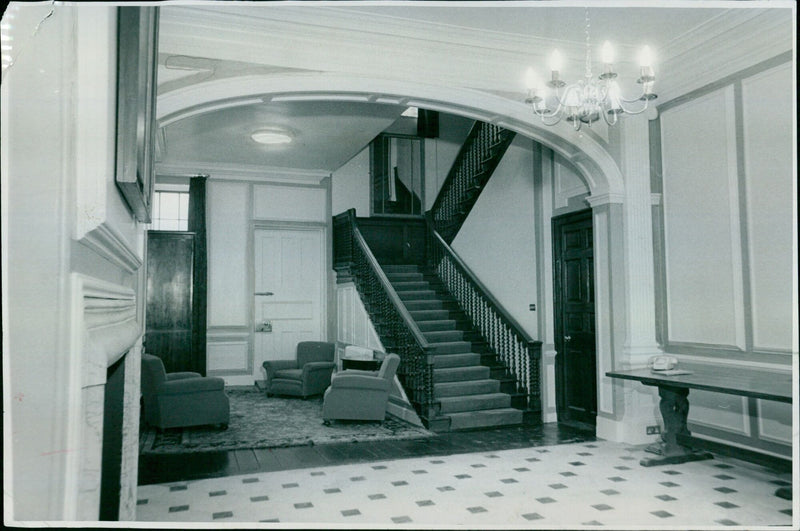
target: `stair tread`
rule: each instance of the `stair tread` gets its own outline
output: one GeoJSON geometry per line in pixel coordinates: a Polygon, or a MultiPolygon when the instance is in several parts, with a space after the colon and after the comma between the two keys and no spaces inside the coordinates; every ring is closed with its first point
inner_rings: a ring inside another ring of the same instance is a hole
{"type": "Polygon", "coordinates": [[[448,415],[452,417],[467,417],[475,415],[486,416],[495,416],[508,414],[509,415],[519,415],[521,421],[522,414],[521,410],[509,407],[499,408],[465,412],[459,412],[449,413],[448,415]]]}
{"type": "Polygon", "coordinates": [[[442,402],[455,402],[473,400],[489,399],[511,397],[507,393],[495,392],[493,393],[484,393],[472,395],[458,395],[454,396],[442,397],[438,399],[442,402]]]}

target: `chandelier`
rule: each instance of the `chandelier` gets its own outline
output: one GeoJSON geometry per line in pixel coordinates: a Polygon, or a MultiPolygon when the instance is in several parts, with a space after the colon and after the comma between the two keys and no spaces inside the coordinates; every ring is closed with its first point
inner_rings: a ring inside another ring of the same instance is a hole
{"type": "Polygon", "coordinates": [[[533,69],[529,68],[526,76],[527,96],[525,101],[541,119],[544,125],[552,126],[564,119],[571,123],[577,132],[584,123],[590,127],[602,117],[607,124],[612,125],[616,124],[620,114],[638,114],[644,112],[648,107],[649,102],[658,96],[652,91],[655,78],[652,63],[652,54],[648,46],[644,46],[639,55],[640,74],[637,83],[641,85],[641,93],[636,99],[623,99],[617,80],[617,73],[613,72],[614,52],[610,43],[605,41],[601,50],[601,59],[604,71],[595,78],[592,73],[589,14],[587,8],[585,12],[586,59],[584,79],[568,85],[559,76],[563,61],[558,50],[554,50],[550,58],[551,79],[543,84],[533,69]]]}

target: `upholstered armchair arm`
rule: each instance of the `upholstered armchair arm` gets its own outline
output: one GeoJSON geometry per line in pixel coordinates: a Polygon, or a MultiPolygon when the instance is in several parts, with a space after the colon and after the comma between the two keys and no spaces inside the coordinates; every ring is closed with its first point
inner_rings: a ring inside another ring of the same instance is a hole
{"type": "Polygon", "coordinates": [[[166,374],[167,381],[172,381],[189,378],[199,378],[203,376],[199,373],[195,372],[182,371],[184,372],[175,372],[166,374]]]}
{"type": "Polygon", "coordinates": [[[224,390],[224,379],[217,377],[201,377],[199,378],[187,378],[163,382],[159,388],[158,394],[162,395],[181,394],[209,391],[224,390]]]}
{"type": "Polygon", "coordinates": [[[373,376],[357,374],[346,374],[343,371],[331,379],[331,388],[347,388],[354,389],[375,390],[388,391],[391,381],[373,376]]]}
{"type": "Polygon", "coordinates": [[[317,371],[332,371],[336,366],[335,362],[307,362],[303,367],[303,378],[305,378],[309,373],[317,371]]]}
{"type": "Polygon", "coordinates": [[[277,371],[287,369],[298,369],[296,360],[273,360],[271,361],[265,361],[261,364],[265,370],[267,387],[277,371]]]}

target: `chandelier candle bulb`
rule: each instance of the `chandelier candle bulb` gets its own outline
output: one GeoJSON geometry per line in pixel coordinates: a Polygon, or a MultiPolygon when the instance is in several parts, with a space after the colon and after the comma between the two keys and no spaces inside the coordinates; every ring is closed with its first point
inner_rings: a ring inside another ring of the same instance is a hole
{"type": "Polygon", "coordinates": [[[604,41],[601,51],[601,59],[604,64],[609,65],[613,64],[614,60],[614,51],[612,46],[609,41],[604,41]]]}

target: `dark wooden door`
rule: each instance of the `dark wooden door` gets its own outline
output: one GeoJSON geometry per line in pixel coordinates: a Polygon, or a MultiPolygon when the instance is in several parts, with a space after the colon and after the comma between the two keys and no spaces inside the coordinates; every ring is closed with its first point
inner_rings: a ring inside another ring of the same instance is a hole
{"type": "Polygon", "coordinates": [[[194,355],[193,340],[193,276],[194,232],[148,231],[147,264],[145,351],[161,358],[167,372],[190,371],[205,373],[205,368],[200,366],[194,355]]]}
{"type": "Polygon", "coordinates": [[[557,411],[559,420],[595,424],[597,408],[597,384],[594,297],[592,216],[590,209],[553,218],[555,326],[557,411]]]}

